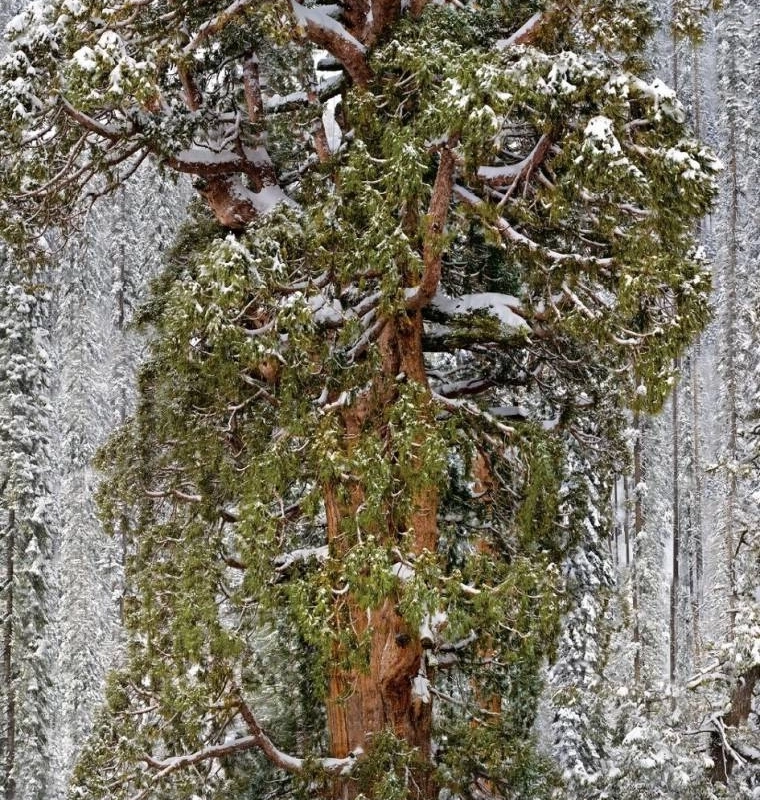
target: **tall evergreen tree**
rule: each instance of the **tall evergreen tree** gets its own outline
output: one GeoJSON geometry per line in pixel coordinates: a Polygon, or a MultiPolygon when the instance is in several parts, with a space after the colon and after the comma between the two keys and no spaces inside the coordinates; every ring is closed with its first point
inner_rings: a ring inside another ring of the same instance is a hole
{"type": "MultiPolygon", "coordinates": [[[[757,691],[760,686],[760,653],[757,648],[758,614],[757,580],[756,505],[752,497],[756,480],[750,467],[754,448],[748,433],[751,428],[753,381],[748,380],[753,371],[756,346],[752,333],[757,298],[753,252],[758,233],[754,205],[747,200],[747,191],[754,183],[757,167],[753,122],[756,112],[746,101],[746,87],[754,83],[758,48],[747,24],[755,9],[742,0],[734,0],[726,5],[719,31],[719,56],[721,113],[718,122],[723,133],[727,171],[724,179],[726,201],[718,222],[721,241],[716,260],[720,268],[720,372],[725,388],[720,417],[725,433],[718,463],[725,488],[725,505],[719,527],[724,546],[719,577],[729,597],[724,636],[717,638],[711,653],[712,676],[705,681],[712,686],[712,731],[709,749],[714,780],[729,785],[729,791],[738,795],[751,793],[758,784],[758,758],[752,744],[756,738],[757,691]]],[[[694,681],[704,685],[707,668],[694,681]]]]}
{"type": "Polygon", "coordinates": [[[454,795],[542,797],[551,792],[553,777],[530,741],[545,660],[553,655],[562,605],[563,565],[585,537],[590,485],[578,485],[580,514],[566,512],[571,441],[603,450],[619,440],[618,407],[658,408],[668,389],[671,360],[704,324],[709,278],[691,246],[691,226],[710,204],[716,161],[687,135],[682,107],[666,85],[637,77],[641,46],[652,27],[644,2],[483,5],[472,9],[386,1],[319,7],[299,4],[71,3],[36,4],[11,24],[14,49],[0,69],[1,143],[13,157],[0,167],[0,226],[18,251],[35,258],[34,238],[51,225],[75,221],[82,202],[109,193],[149,155],[168,169],[192,174],[211,214],[196,209],[144,314],[157,331],[150,359],[141,374],[138,412],[104,452],[103,512],[115,532],[126,519],[130,552],[125,614],[130,660],[111,679],[107,705],[76,775],[78,797],[260,797],[277,769],[277,796],[300,790],[329,797],[433,798],[441,787],[454,795]],[[336,95],[340,141],[326,137],[324,101],[336,95]],[[325,49],[320,65],[334,74],[316,83],[313,48],[325,49]],[[263,692],[262,677],[290,701],[290,707],[263,692]]]}
{"type": "Polygon", "coordinates": [[[2,732],[2,789],[5,800],[44,800],[48,797],[50,709],[49,680],[51,657],[47,627],[48,618],[46,585],[50,547],[49,503],[48,420],[47,380],[48,362],[44,332],[45,286],[31,284],[15,263],[3,256],[0,262],[0,513],[2,520],[3,577],[2,592],[4,617],[3,634],[2,702],[0,713],[2,732]]]}
{"type": "Polygon", "coordinates": [[[91,462],[97,449],[115,427],[123,423],[133,407],[135,370],[145,346],[142,338],[128,328],[135,309],[144,297],[149,278],[156,274],[164,250],[183,207],[182,194],[161,185],[162,179],[144,168],[134,182],[121,188],[112,205],[92,210],[85,229],[65,251],[55,275],[55,290],[52,301],[53,358],[56,381],[53,390],[56,519],[59,527],[53,567],[58,594],[54,623],[57,652],[51,676],[57,701],[52,735],[57,745],[53,751],[54,781],[48,800],[65,796],[76,757],[90,731],[93,715],[102,698],[106,672],[113,663],[121,637],[119,620],[123,593],[123,544],[119,537],[108,537],[97,518],[94,499],[98,480],[91,462]]]}

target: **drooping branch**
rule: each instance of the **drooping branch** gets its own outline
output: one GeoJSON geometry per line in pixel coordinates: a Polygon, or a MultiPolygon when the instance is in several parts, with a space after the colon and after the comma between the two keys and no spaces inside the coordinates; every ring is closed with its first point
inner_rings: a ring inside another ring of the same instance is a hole
{"type": "Polygon", "coordinates": [[[60,101],[63,112],[81,127],[88,131],[108,140],[116,142],[121,141],[134,132],[133,130],[118,129],[112,126],[102,123],[90,116],[72,106],[63,96],[60,96],[60,101]]]}
{"type": "MultiPolygon", "coordinates": [[[[494,221],[494,225],[504,238],[510,241],[521,245],[531,252],[539,254],[551,264],[565,264],[569,263],[584,264],[598,268],[611,268],[615,263],[613,258],[604,258],[580,254],[566,253],[561,253],[550,248],[544,247],[518,231],[503,217],[497,217],[494,221]]],[[[454,193],[459,199],[476,208],[485,205],[484,201],[464,186],[454,185],[454,193]]]]}
{"type": "MultiPolygon", "coordinates": [[[[150,781],[153,785],[133,796],[130,800],[144,800],[154,792],[156,784],[171,774],[203,762],[253,750],[259,750],[273,765],[286,772],[296,774],[302,772],[306,763],[304,759],[286,753],[278,749],[264,731],[250,708],[243,699],[240,693],[236,691],[235,704],[249,731],[249,735],[202,748],[192,753],[162,759],[158,759],[146,754],[140,759],[155,773],[150,781]]],[[[348,775],[364,752],[358,748],[344,758],[323,758],[311,763],[330,775],[348,775]]]]}
{"type": "MultiPolygon", "coordinates": [[[[255,741],[257,746],[272,764],[287,772],[296,773],[303,772],[305,760],[279,751],[262,729],[251,709],[238,692],[238,709],[249,730],[250,736],[255,741]]],[[[363,754],[363,750],[358,747],[344,758],[321,758],[316,761],[316,765],[325,772],[332,775],[346,775],[350,773],[357,761],[363,754]]]]}
{"type": "Polygon", "coordinates": [[[453,398],[448,398],[434,392],[432,394],[433,400],[444,408],[456,413],[464,412],[476,419],[485,423],[507,437],[514,436],[515,429],[503,423],[489,412],[482,409],[475,403],[465,399],[453,398]]]}
{"type": "MultiPolygon", "coordinates": [[[[259,747],[259,742],[256,736],[250,735],[216,745],[212,745],[191,753],[180,756],[170,757],[159,761],[148,755],[143,756],[143,760],[149,768],[156,771],[152,781],[156,782],[177,771],[214,758],[220,758],[242,752],[248,751],[259,747]]],[[[147,796],[147,790],[136,796],[133,800],[147,796]]]]}

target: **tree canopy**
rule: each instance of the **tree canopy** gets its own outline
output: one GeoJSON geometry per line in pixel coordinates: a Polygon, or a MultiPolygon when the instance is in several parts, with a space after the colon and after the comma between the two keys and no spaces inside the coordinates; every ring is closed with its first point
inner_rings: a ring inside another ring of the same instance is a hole
{"type": "Polygon", "coordinates": [[[19,257],[31,261],[49,252],[57,236],[149,159],[168,172],[193,175],[200,198],[143,313],[155,332],[150,358],[142,370],[138,411],[101,455],[103,517],[131,539],[126,599],[129,659],[112,677],[97,731],[78,768],[74,797],[257,797],[301,792],[331,797],[431,798],[442,788],[459,797],[541,797],[557,779],[530,741],[544,665],[552,657],[565,599],[562,565],[591,529],[603,530],[610,471],[625,457],[620,434],[623,407],[656,409],[668,391],[672,359],[706,322],[709,275],[692,242],[692,227],[710,206],[718,163],[688,132],[682,107],[669,87],[643,76],[641,49],[653,27],[644,2],[430,4],[381,0],[323,6],[288,2],[39,1],[28,6],[9,27],[12,50],[0,67],[0,141],[7,156],[0,168],[0,226],[19,257]]]}

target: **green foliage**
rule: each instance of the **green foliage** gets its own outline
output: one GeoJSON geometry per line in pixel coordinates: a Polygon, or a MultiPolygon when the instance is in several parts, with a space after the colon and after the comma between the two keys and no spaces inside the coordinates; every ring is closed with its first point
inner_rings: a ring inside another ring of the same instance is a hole
{"type": "Polygon", "coordinates": [[[417,795],[408,778],[410,769],[423,770],[423,774],[432,770],[431,766],[420,762],[419,754],[389,731],[382,731],[372,736],[366,759],[362,760],[352,774],[352,780],[359,792],[358,798],[366,800],[411,800],[417,795]]]}
{"type": "Polygon", "coordinates": [[[677,39],[687,39],[696,44],[700,44],[704,39],[705,32],[704,28],[705,18],[709,16],[711,12],[716,12],[723,8],[723,0],[678,0],[673,3],[670,25],[673,36],[677,39]]]}
{"type": "MultiPolygon", "coordinates": [[[[100,454],[102,515],[111,530],[128,529],[127,663],[114,678],[97,733],[78,770],[76,797],[125,799],[147,788],[159,766],[133,767],[146,754],[181,754],[244,735],[239,698],[252,702],[267,729],[307,759],[307,775],[277,785],[278,796],[329,790],[316,757],[325,746],[324,702],[340,670],[359,678],[371,668],[373,633],[363,621],[382,608],[398,614],[397,646],[421,646],[421,628],[433,626],[415,680],[434,691],[433,739],[442,742],[434,779],[452,794],[465,797],[483,782],[512,797],[548,797],[557,779],[531,740],[544,667],[554,656],[567,585],[559,567],[583,540],[588,489],[572,476],[573,441],[619,453],[621,407],[657,409],[670,385],[669,364],[706,321],[709,278],[691,243],[693,224],[710,206],[718,163],[690,138],[679,101],[667,87],[631,74],[652,23],[645,2],[557,4],[530,44],[503,48],[498,41],[521,26],[538,4],[487,2],[480,11],[430,5],[417,17],[406,15],[369,45],[367,85],[344,86],[338,115],[346,134],[341,147],[316,168],[306,142],[323,109],[312,99],[296,112],[263,113],[233,131],[243,105],[240,61],[259,38],[266,84],[283,94],[309,84],[312,59],[288,8],[267,3],[203,28],[222,5],[175,3],[134,13],[132,3],[97,9],[91,24],[54,2],[14,23],[15,50],[3,67],[0,109],[10,121],[0,132],[0,143],[17,155],[31,124],[56,130],[0,169],[4,234],[22,244],[58,210],[76,202],[88,169],[108,186],[119,181],[129,157],[150,151],[172,169],[199,140],[215,143],[200,154],[220,166],[265,143],[290,197],[233,234],[194,208],[140,319],[154,332],[135,414],[100,454]],[[100,150],[69,113],[47,118],[60,91],[89,118],[120,126],[100,150]],[[456,170],[445,225],[436,219],[436,182],[452,161],[456,170]],[[167,20],[209,40],[195,50],[166,34],[167,20]],[[420,312],[411,302],[439,267],[441,287],[420,312]],[[199,109],[182,100],[187,69],[204,89],[199,109]],[[82,158],[85,172],[58,182],[66,158],[82,158]],[[25,213],[37,197],[45,198],[38,216],[25,213]]],[[[417,751],[395,731],[369,730],[367,752],[348,777],[367,798],[413,798],[411,777],[428,776],[417,751]]],[[[272,776],[259,753],[169,774],[161,795],[248,798],[272,776]]],[[[262,200],[262,190],[238,174],[240,191],[262,200]]]]}

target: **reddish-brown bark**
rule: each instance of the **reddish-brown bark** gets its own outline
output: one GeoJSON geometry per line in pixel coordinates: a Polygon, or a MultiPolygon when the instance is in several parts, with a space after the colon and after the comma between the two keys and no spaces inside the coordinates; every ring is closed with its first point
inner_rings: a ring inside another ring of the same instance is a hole
{"type": "MultiPolygon", "coordinates": [[[[365,669],[341,667],[338,659],[328,682],[327,717],[332,756],[342,758],[358,748],[371,749],[373,734],[390,731],[414,749],[422,762],[429,760],[431,749],[432,702],[422,702],[413,696],[413,682],[421,671],[423,650],[418,631],[408,625],[396,609],[396,598],[388,597],[376,608],[365,611],[350,597],[336,601],[358,637],[369,636],[368,661],[365,669]]],[[[423,361],[421,312],[414,311],[386,323],[378,343],[382,357],[382,368],[368,394],[354,406],[345,410],[343,418],[347,451],[365,425],[382,424],[384,408],[395,400],[398,390],[397,376],[402,373],[426,391],[427,379],[423,361]]],[[[420,488],[413,499],[411,510],[402,528],[411,534],[404,546],[416,555],[437,550],[438,489],[432,484],[420,488]]],[[[347,502],[339,502],[337,487],[327,485],[324,490],[328,537],[333,557],[340,557],[345,548],[344,521],[352,518],[362,499],[362,487],[349,489],[347,502]]],[[[428,769],[421,767],[413,777],[421,798],[435,797],[435,786],[428,769]]],[[[352,798],[358,790],[351,780],[334,782],[333,797],[352,798]]],[[[391,544],[398,542],[399,532],[390,523],[386,529],[371,532],[391,544]]]]}

